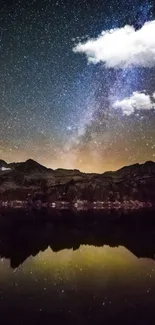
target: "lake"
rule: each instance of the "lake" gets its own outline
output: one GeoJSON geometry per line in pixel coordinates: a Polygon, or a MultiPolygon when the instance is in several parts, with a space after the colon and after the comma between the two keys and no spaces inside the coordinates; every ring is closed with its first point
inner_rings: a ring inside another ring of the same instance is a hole
{"type": "Polygon", "coordinates": [[[6,211],[0,215],[5,221],[1,222],[0,235],[0,312],[2,324],[97,324],[154,324],[155,314],[155,225],[152,218],[148,219],[149,213],[152,217],[153,212],[142,212],[137,218],[137,212],[125,214],[121,211],[120,218],[114,218],[115,212],[109,220],[106,214],[102,215],[104,222],[98,226],[98,222],[94,223],[94,214],[89,211],[86,220],[83,224],[76,223],[70,225],[48,220],[44,221],[39,219],[32,222],[26,220],[27,213],[19,211],[14,211],[8,215],[6,211]],[[8,220],[9,216],[13,217],[20,214],[23,221],[10,224],[8,220]],[[87,222],[89,213],[91,222],[87,222]],[[143,222],[146,216],[147,221],[143,222]]]}

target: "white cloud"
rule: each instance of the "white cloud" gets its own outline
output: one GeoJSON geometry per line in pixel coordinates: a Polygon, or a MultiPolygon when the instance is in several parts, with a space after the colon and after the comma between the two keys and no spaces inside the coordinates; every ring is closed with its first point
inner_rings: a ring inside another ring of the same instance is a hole
{"type": "MultiPolygon", "coordinates": [[[[134,109],[141,110],[148,110],[153,109],[155,108],[155,104],[152,100],[150,95],[144,93],[138,92],[133,92],[133,94],[129,97],[119,101],[118,99],[113,105],[112,105],[114,109],[118,109],[119,108],[123,110],[124,115],[130,115],[136,110],[134,109]]],[[[155,93],[154,93],[152,97],[155,95],[155,93]]],[[[154,98],[155,100],[155,97],[154,98]]]]}
{"type": "Polygon", "coordinates": [[[155,20],[144,24],[141,29],[137,30],[132,26],[127,25],[122,28],[118,28],[104,31],[95,39],[90,39],[85,42],[80,42],[72,49],[76,53],[83,53],[87,55],[88,61],[95,64],[100,62],[104,63],[105,67],[110,68],[119,68],[123,69],[129,67],[151,67],[155,66],[155,20]]]}

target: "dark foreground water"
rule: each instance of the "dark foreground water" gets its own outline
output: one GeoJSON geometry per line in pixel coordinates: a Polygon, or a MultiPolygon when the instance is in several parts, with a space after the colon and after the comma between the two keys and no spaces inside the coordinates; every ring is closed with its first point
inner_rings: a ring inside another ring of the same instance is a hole
{"type": "Polygon", "coordinates": [[[146,211],[142,213],[134,212],[126,214],[113,212],[112,214],[95,212],[95,217],[92,212],[82,213],[83,222],[79,223],[76,215],[75,222],[69,223],[66,211],[63,224],[54,217],[46,218],[46,221],[38,217],[45,212],[34,213],[32,221],[28,218],[33,215],[20,211],[7,213],[6,211],[1,214],[0,241],[0,324],[105,324],[155,324],[155,223],[153,219],[154,214],[146,211]],[[13,220],[17,216],[16,220],[11,223],[9,219],[13,220]]]}

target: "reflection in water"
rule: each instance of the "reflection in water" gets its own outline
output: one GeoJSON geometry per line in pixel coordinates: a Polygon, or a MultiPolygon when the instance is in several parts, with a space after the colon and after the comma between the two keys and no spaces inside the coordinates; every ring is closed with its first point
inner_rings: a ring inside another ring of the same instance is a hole
{"type": "Polygon", "coordinates": [[[154,260],[155,248],[155,228],[148,225],[143,226],[138,224],[134,227],[125,222],[110,224],[105,222],[103,227],[74,227],[62,226],[52,223],[34,222],[14,227],[7,224],[0,231],[0,253],[1,257],[0,270],[0,306],[1,316],[8,324],[14,321],[18,324],[53,324],[51,322],[69,324],[154,324],[155,310],[155,264],[154,260]]]}

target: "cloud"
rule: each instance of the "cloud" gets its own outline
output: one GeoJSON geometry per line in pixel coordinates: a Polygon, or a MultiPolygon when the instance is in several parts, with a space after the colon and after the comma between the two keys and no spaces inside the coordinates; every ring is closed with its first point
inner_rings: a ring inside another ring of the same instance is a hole
{"type": "MultiPolygon", "coordinates": [[[[118,99],[112,106],[115,109],[121,108],[124,114],[124,115],[128,115],[128,116],[134,113],[135,109],[138,110],[150,110],[155,108],[155,101],[154,103],[150,95],[144,93],[138,92],[133,92],[133,94],[129,97],[119,101],[118,99]]],[[[155,99],[155,93],[151,96],[155,99]]]]}
{"type": "Polygon", "coordinates": [[[104,63],[106,68],[118,68],[122,69],[130,67],[155,67],[155,20],[147,22],[140,28],[142,29],[137,30],[132,26],[127,25],[122,28],[118,28],[104,31],[95,39],[90,39],[85,42],[80,42],[72,49],[76,53],[84,53],[87,57],[89,62],[91,62],[95,64],[100,63],[104,63]]]}

